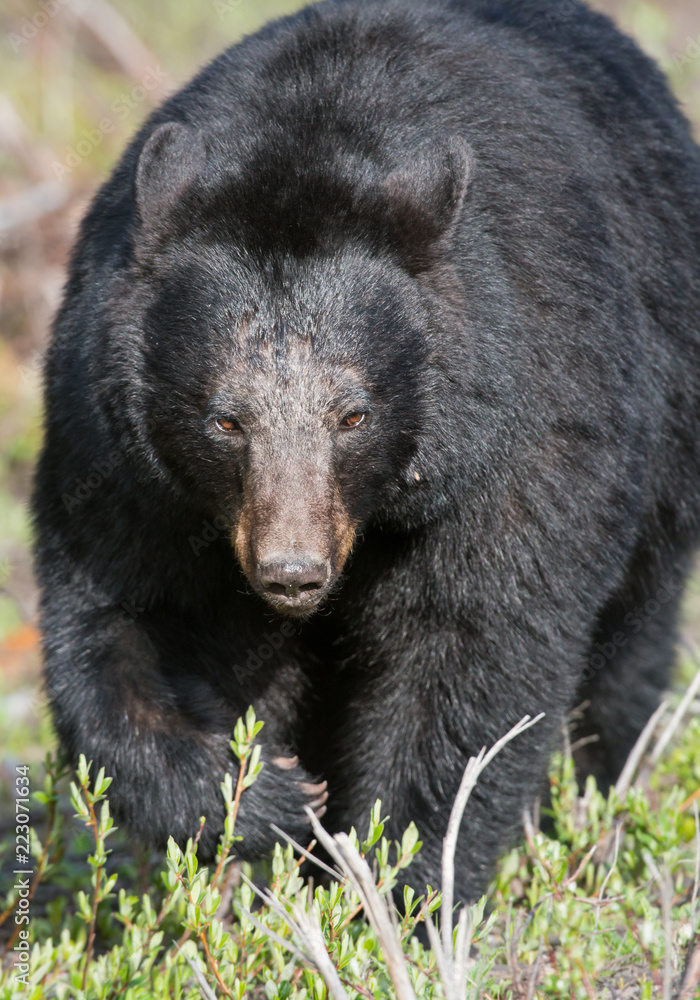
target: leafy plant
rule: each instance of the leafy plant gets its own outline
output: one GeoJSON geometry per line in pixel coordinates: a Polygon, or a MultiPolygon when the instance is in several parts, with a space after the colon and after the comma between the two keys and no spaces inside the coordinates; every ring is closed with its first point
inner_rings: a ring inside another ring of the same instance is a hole
{"type": "MultiPolygon", "coordinates": [[[[67,845],[60,806],[65,768],[48,757],[44,789],[34,794],[47,812],[43,840],[32,834],[32,850],[36,863],[32,897],[41,883],[66,880],[66,856],[78,841],[82,854],[73,906],[56,899],[32,922],[30,968],[21,982],[8,964],[0,981],[1,1000],[75,997],[130,1000],[259,997],[268,1000],[320,1000],[327,996],[350,998],[534,997],[581,998],[610,996],[622,984],[635,983],[640,997],[659,995],[679,979],[697,922],[700,837],[686,841],[678,809],[684,789],[632,787],[623,795],[602,796],[591,778],[580,795],[570,755],[557,757],[550,777],[553,836],[546,836],[527,820],[525,844],[505,855],[488,898],[462,910],[454,929],[440,909],[445,901],[435,889],[398,891],[404,872],[421,848],[418,829],[411,823],[399,843],[388,842],[381,802],[375,804],[363,839],[356,832],[331,838],[314,819],[314,832],[336,866],[314,859],[315,842],[298,846],[283,836],[264,870],[235,863],[236,819],[241,800],[263,767],[256,738],[262,726],[251,709],[236,725],[232,747],[240,763],[235,786],[230,774],[222,784],[227,817],[215,864],[202,867],[196,855],[200,833],[181,848],[172,839],[153,884],[138,895],[128,887],[136,878],[115,871],[107,841],[115,833],[106,798],[110,780],[82,758],[69,794],[78,823],[67,845]],[[320,885],[309,878],[311,866],[320,885]],[[403,906],[393,906],[397,892],[403,906]]],[[[672,759],[695,759],[700,733],[693,723],[658,768],[662,777],[672,759]]],[[[497,748],[471,761],[453,818],[457,824],[471,788],[497,748]]],[[[443,859],[443,883],[449,887],[449,844],[443,859]]],[[[17,899],[10,897],[0,922],[10,919],[17,899]]],[[[12,954],[12,935],[5,953],[12,954]]]]}

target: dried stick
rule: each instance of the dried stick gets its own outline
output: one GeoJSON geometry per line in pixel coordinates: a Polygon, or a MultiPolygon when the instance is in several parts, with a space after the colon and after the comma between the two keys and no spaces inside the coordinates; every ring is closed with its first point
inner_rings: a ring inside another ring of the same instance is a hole
{"type": "Polygon", "coordinates": [[[678,992],[676,995],[676,1000],[696,1000],[698,994],[697,991],[700,986],[700,941],[696,937],[689,947],[688,956],[681,984],[678,992]]]}
{"type": "MultiPolygon", "coordinates": [[[[91,0],[91,2],[76,9],[75,15],[103,48],[109,53],[125,74],[140,85],[149,69],[157,66],[158,61],[118,10],[107,0],[91,0]]],[[[166,93],[160,84],[151,91],[150,99],[156,101],[166,93]]]]}
{"type": "Polygon", "coordinates": [[[185,953],[185,959],[191,970],[191,971],[197,982],[202,996],[206,1000],[217,1000],[216,996],[210,988],[200,970],[189,956],[185,953]]]}
{"type": "Polygon", "coordinates": [[[365,913],[377,935],[386,961],[389,974],[398,1000],[416,1000],[409,976],[404,955],[390,914],[391,900],[380,896],[373,876],[368,864],[361,856],[346,834],[340,833],[332,837],[324,829],[310,808],[306,806],[306,812],[318,840],[340,866],[360,898],[365,913]]]}
{"type": "MultiPolygon", "coordinates": [[[[484,769],[506,744],[542,719],[545,713],[541,713],[532,719],[527,715],[494,744],[488,752],[483,748],[476,757],[470,758],[464,772],[451,813],[443,843],[442,870],[441,934],[444,963],[448,973],[448,978],[452,976],[454,963],[453,942],[454,864],[457,841],[462,818],[470,795],[484,769]]],[[[454,996],[455,982],[444,984],[449,999],[454,996]]]]}
{"type": "Polygon", "coordinates": [[[348,996],[327,951],[323,935],[313,901],[310,897],[306,908],[298,905],[293,905],[293,912],[313,961],[327,986],[330,995],[336,1000],[348,1000],[348,996]]]}
{"type": "Polygon", "coordinates": [[[650,764],[655,765],[681,723],[693,699],[700,689],[700,669],[698,669],[682,700],[674,712],[669,722],[662,733],[650,757],[650,764]]]}
{"type": "Polygon", "coordinates": [[[693,801],[695,828],[696,854],[695,858],[694,881],[693,891],[691,903],[691,914],[694,924],[695,915],[695,911],[700,885],[700,818],[697,801],[693,801]]]}
{"type": "Polygon", "coordinates": [[[663,700],[646,724],[629,755],[615,786],[616,793],[620,801],[624,799],[631,786],[634,776],[652,738],[656,725],[666,710],[668,702],[663,700]]]}
{"type": "Polygon", "coordinates": [[[540,938],[537,955],[533,965],[528,985],[527,1000],[534,1000],[536,987],[539,973],[539,967],[544,948],[544,943],[542,937],[540,938]]]}
{"type": "Polygon", "coordinates": [[[274,833],[286,840],[297,852],[330,875],[334,880],[342,882],[343,876],[341,872],[333,869],[302,846],[281,829],[271,822],[270,827],[274,833]]]}
{"type": "MultiPolygon", "coordinates": [[[[234,900],[234,904],[240,913],[254,926],[277,944],[294,954],[298,959],[308,965],[313,965],[315,964],[309,955],[297,948],[291,941],[283,938],[270,928],[264,925],[248,910],[239,903],[234,900]]],[[[288,919],[288,913],[285,918],[292,927],[292,925],[288,919]]],[[[301,933],[299,930],[299,935],[301,938],[301,933]]]]}
{"type": "Polygon", "coordinates": [[[304,945],[305,952],[300,951],[289,941],[282,938],[273,931],[257,921],[255,917],[237,903],[238,909],[259,929],[276,942],[292,952],[307,964],[315,966],[325,983],[331,996],[336,1000],[349,1000],[328,954],[322,932],[311,899],[306,908],[293,904],[291,914],[276,900],[272,894],[261,890],[242,873],[242,881],[269,906],[282,917],[292,931],[304,945]]]}
{"type": "Polygon", "coordinates": [[[670,873],[665,866],[662,873],[655,863],[649,851],[644,850],[642,854],[646,864],[659,886],[665,944],[664,955],[663,994],[663,1000],[671,1000],[671,989],[673,972],[672,953],[673,944],[671,912],[673,897],[673,888],[670,873]]]}
{"type": "MultiPolygon", "coordinates": [[[[484,769],[507,743],[539,721],[545,714],[541,713],[533,719],[527,715],[487,752],[485,747],[468,762],[452,809],[443,846],[442,873],[443,885],[442,918],[442,942],[429,913],[424,914],[427,931],[447,1000],[462,1000],[466,990],[472,930],[468,907],[463,907],[459,915],[454,950],[452,941],[454,886],[454,864],[458,833],[470,793],[484,769]]],[[[312,810],[307,807],[306,812],[317,840],[338,866],[338,872],[321,862],[322,867],[334,878],[345,878],[357,894],[363,909],[378,938],[397,1000],[416,1000],[400,940],[392,899],[381,895],[370,867],[345,833],[332,836],[325,830],[312,810]]],[[[264,926],[238,904],[238,908],[253,924],[278,943],[317,968],[334,1000],[347,1000],[347,995],[328,954],[313,903],[310,897],[305,908],[295,903],[290,914],[269,892],[263,892],[242,875],[246,884],[280,915],[304,946],[305,954],[264,926]]],[[[317,859],[278,828],[273,829],[311,862],[319,863],[317,859]]]]}

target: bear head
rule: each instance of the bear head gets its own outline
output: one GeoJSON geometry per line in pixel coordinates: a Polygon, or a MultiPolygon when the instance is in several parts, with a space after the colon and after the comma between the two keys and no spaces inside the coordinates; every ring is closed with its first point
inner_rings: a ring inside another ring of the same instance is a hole
{"type": "Polygon", "coordinates": [[[225,523],[240,564],[252,587],[278,612],[307,616],[336,585],[358,534],[421,480],[412,466],[431,388],[425,381],[438,285],[448,285],[442,252],[455,226],[469,178],[470,157],[464,142],[454,139],[431,145],[392,165],[337,149],[320,150],[317,162],[298,162],[292,152],[267,143],[235,162],[190,124],[167,122],[154,129],[142,147],[134,174],[133,262],[125,295],[132,313],[138,300],[138,380],[154,461],[184,491],[225,523]]]}

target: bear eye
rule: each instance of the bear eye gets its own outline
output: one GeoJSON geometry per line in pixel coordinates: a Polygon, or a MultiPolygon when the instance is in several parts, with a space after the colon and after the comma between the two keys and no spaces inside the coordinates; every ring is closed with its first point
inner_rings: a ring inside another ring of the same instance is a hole
{"type": "Polygon", "coordinates": [[[353,412],[345,416],[341,422],[340,427],[343,429],[352,429],[357,427],[365,421],[366,415],[364,412],[356,411],[358,412],[353,412]]]}
{"type": "Polygon", "coordinates": [[[237,421],[230,417],[220,417],[216,419],[216,425],[218,429],[225,433],[230,434],[238,432],[241,432],[241,428],[237,421]]]}

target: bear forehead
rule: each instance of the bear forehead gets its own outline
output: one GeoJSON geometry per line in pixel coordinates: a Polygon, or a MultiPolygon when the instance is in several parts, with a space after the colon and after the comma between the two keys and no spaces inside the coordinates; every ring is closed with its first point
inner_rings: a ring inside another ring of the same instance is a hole
{"type": "Polygon", "coordinates": [[[338,354],[332,356],[323,351],[317,342],[303,335],[279,337],[276,333],[252,335],[240,326],[235,334],[235,349],[217,380],[217,388],[226,392],[233,383],[252,395],[270,398],[280,395],[288,398],[293,393],[307,402],[315,400],[324,404],[331,398],[343,399],[348,396],[366,394],[367,375],[348,358],[338,354]]]}

